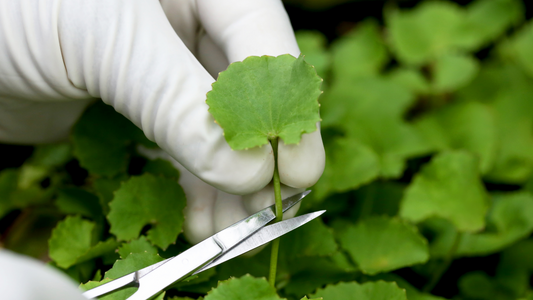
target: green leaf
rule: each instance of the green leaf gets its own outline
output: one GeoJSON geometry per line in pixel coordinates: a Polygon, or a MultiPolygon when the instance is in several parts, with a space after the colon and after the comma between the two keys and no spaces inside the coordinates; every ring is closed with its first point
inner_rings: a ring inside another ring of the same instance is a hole
{"type": "Polygon", "coordinates": [[[363,272],[370,275],[390,271],[415,264],[422,263],[428,260],[429,254],[426,240],[420,235],[415,227],[397,219],[391,219],[383,217],[372,217],[361,221],[354,226],[350,226],[339,233],[338,237],[342,246],[351,256],[363,272]]]}
{"type": "Polygon", "coordinates": [[[284,264],[287,268],[285,275],[280,271],[281,282],[284,278],[288,277],[288,283],[284,286],[283,290],[285,294],[296,296],[300,296],[303,294],[308,294],[314,292],[318,287],[342,281],[353,280],[354,277],[353,270],[347,271],[346,269],[342,268],[329,257],[305,257],[284,264]]]}
{"type": "Polygon", "coordinates": [[[434,157],[431,162],[423,167],[421,171],[417,174],[405,192],[400,211],[401,217],[415,222],[419,222],[434,216],[440,217],[450,220],[459,231],[480,231],[485,225],[484,218],[488,207],[486,191],[479,177],[479,168],[477,159],[469,153],[458,151],[442,152],[434,157]]]}
{"type": "Polygon", "coordinates": [[[459,279],[458,285],[462,295],[466,296],[468,300],[469,299],[492,300],[499,300],[516,299],[516,295],[512,294],[504,288],[499,285],[493,278],[489,277],[486,273],[479,271],[474,271],[476,272],[471,272],[464,275],[459,279]]]}
{"type": "Polygon", "coordinates": [[[518,0],[479,0],[473,2],[466,7],[466,16],[465,21],[461,29],[457,32],[457,36],[462,46],[466,49],[475,51],[493,41],[504,33],[511,25],[515,25],[524,19],[524,12],[523,3],[518,0]]]}
{"type": "Polygon", "coordinates": [[[403,120],[403,115],[415,100],[414,95],[409,90],[402,86],[381,78],[362,78],[353,82],[337,82],[324,96],[322,107],[323,126],[339,128],[345,133],[346,137],[368,146],[380,157],[380,176],[386,178],[397,178],[401,175],[405,167],[405,159],[429,152],[429,148],[414,128],[403,120]]]}
{"type": "Polygon", "coordinates": [[[151,173],[152,174],[157,175],[161,175],[164,177],[173,179],[177,181],[179,178],[179,171],[168,161],[161,159],[157,159],[153,160],[148,160],[148,161],[143,168],[143,172],[151,173]]]}
{"type": "Polygon", "coordinates": [[[113,239],[109,239],[104,242],[101,241],[97,243],[94,240],[94,233],[95,223],[83,219],[79,216],[68,216],[56,226],[52,232],[52,235],[49,241],[49,255],[57,264],[60,268],[67,268],[76,264],[98,257],[115,250],[118,245],[113,239]]]}
{"type": "Polygon", "coordinates": [[[184,219],[183,214],[183,210],[186,204],[186,199],[183,190],[175,180],[159,177],[147,173],[140,176],[131,177],[128,181],[124,182],[116,192],[113,200],[110,204],[110,211],[108,215],[108,219],[111,226],[110,232],[116,235],[119,240],[131,240],[137,238],[145,225],[151,225],[151,229],[147,233],[147,238],[155,245],[163,249],[174,242],[181,231],[184,219]]]}
{"type": "Polygon", "coordinates": [[[523,183],[533,172],[533,133],[533,101],[531,101],[533,94],[533,78],[528,78],[516,68],[512,67],[505,67],[501,72],[501,77],[508,76],[507,80],[503,79],[506,86],[502,87],[498,92],[492,103],[492,109],[495,113],[498,138],[500,142],[493,169],[486,175],[487,181],[516,184],[517,183],[523,183]]]}
{"type": "Polygon", "coordinates": [[[301,30],[297,31],[295,35],[301,52],[305,55],[305,61],[314,66],[317,72],[317,74],[323,77],[325,76],[330,64],[330,56],[326,49],[326,44],[327,42],[325,36],[321,32],[317,31],[307,31],[301,30]]]}
{"type": "Polygon", "coordinates": [[[474,102],[462,102],[445,106],[435,111],[426,114],[414,122],[414,124],[427,141],[437,150],[465,149],[476,155],[480,158],[480,169],[481,173],[486,173],[491,169],[496,155],[497,147],[497,137],[495,120],[492,112],[488,106],[474,102]]]}
{"type": "Polygon", "coordinates": [[[328,161],[325,167],[324,173],[315,186],[313,196],[318,199],[322,199],[329,194],[336,192],[342,192],[354,189],[361,185],[369,182],[378,177],[380,170],[380,163],[378,155],[369,147],[353,139],[342,138],[326,144],[326,154],[328,161]]]}
{"type": "Polygon", "coordinates": [[[109,202],[111,202],[114,197],[114,192],[120,187],[121,183],[128,179],[128,175],[124,174],[119,174],[118,176],[109,178],[107,177],[102,177],[98,178],[94,181],[93,186],[95,192],[98,196],[102,209],[105,215],[108,215],[109,211],[109,202]]]}
{"type": "Polygon", "coordinates": [[[58,196],[55,203],[61,212],[68,214],[79,214],[79,215],[91,218],[96,219],[103,216],[98,197],[91,193],[82,189],[70,187],[59,190],[58,196]]]}
{"type": "Polygon", "coordinates": [[[533,24],[531,21],[524,29],[517,34],[513,41],[513,45],[512,45],[518,64],[531,76],[533,76],[533,59],[531,56],[533,49],[533,24]]]}
{"type": "MultiPolygon", "coordinates": [[[[90,281],[80,286],[81,290],[88,290],[130,273],[164,260],[159,255],[145,252],[142,253],[133,253],[124,259],[116,261],[111,269],[104,274],[105,279],[99,282],[90,281]]],[[[129,287],[114,292],[98,298],[102,300],[122,300],[126,299],[135,293],[137,289],[136,287],[129,287]]],[[[154,300],[163,300],[165,293],[165,291],[152,299],[154,300]]]]}
{"type": "Polygon", "coordinates": [[[32,155],[28,160],[27,163],[35,166],[39,166],[49,168],[54,168],[62,166],[68,162],[72,157],[72,146],[68,143],[58,143],[56,144],[45,144],[36,146],[32,155]]]}
{"type": "Polygon", "coordinates": [[[21,181],[23,178],[22,170],[18,169],[5,169],[0,172],[0,218],[15,209],[21,209],[33,205],[46,203],[50,199],[51,195],[50,190],[42,189],[38,183],[30,183],[26,186],[21,187],[21,181]]]}
{"type": "Polygon", "coordinates": [[[286,255],[288,259],[298,257],[327,256],[332,254],[338,249],[332,231],[323,223],[321,219],[317,219],[310,222],[304,226],[287,234],[282,237],[280,255],[286,255]]]}
{"type": "Polygon", "coordinates": [[[137,239],[129,242],[130,243],[125,243],[120,246],[118,250],[119,255],[123,259],[127,258],[130,254],[137,253],[159,254],[157,248],[151,245],[148,241],[145,236],[142,236],[137,239]]]}
{"type": "Polygon", "coordinates": [[[392,82],[396,83],[405,87],[414,93],[424,95],[429,94],[430,90],[430,85],[428,81],[421,72],[415,69],[405,68],[397,68],[387,74],[387,76],[392,82]]]}
{"type": "Polygon", "coordinates": [[[231,64],[228,69],[220,74],[212,89],[207,95],[206,103],[210,106],[209,110],[219,125],[223,128],[226,140],[233,150],[238,150],[250,148],[267,144],[269,139],[280,138],[287,144],[295,144],[299,142],[302,134],[316,131],[316,124],[319,120],[319,105],[317,100],[321,92],[320,85],[322,80],[316,75],[316,71],[304,61],[302,55],[297,59],[289,55],[282,55],[277,57],[264,56],[260,57],[248,57],[244,61],[231,64]]]}
{"type": "Polygon", "coordinates": [[[389,282],[395,282],[398,286],[406,291],[407,299],[412,300],[446,300],[444,298],[421,292],[414,287],[407,281],[403,278],[393,273],[385,273],[372,277],[373,280],[377,279],[382,280],[389,282]]]}
{"type": "Polygon", "coordinates": [[[471,256],[474,255],[487,255],[499,251],[515,242],[528,236],[533,232],[533,196],[529,193],[520,192],[518,193],[502,194],[493,196],[494,199],[492,207],[488,217],[488,231],[476,234],[464,234],[459,245],[458,254],[471,256]]]}
{"type": "Polygon", "coordinates": [[[505,287],[508,291],[512,291],[517,299],[519,295],[524,295],[530,287],[530,278],[533,271],[533,256],[530,254],[533,253],[533,240],[529,239],[517,243],[502,252],[500,258],[500,262],[498,265],[496,272],[496,279],[501,286],[505,287]]]}
{"type": "Polygon", "coordinates": [[[352,32],[336,40],[332,46],[333,58],[332,69],[333,75],[335,79],[355,79],[363,77],[378,75],[380,71],[390,59],[381,36],[379,25],[373,20],[369,20],[358,24],[358,27],[352,32]]]}
{"type": "Polygon", "coordinates": [[[80,161],[80,165],[93,174],[105,176],[113,176],[121,172],[126,171],[129,155],[128,148],[136,141],[142,142],[147,141],[141,130],[123,116],[119,114],[110,106],[103,104],[103,102],[97,102],[86,111],[74,126],[71,137],[74,149],[74,155],[80,161]]]}
{"type": "Polygon", "coordinates": [[[396,216],[398,213],[400,204],[405,188],[404,184],[388,181],[375,181],[370,184],[362,187],[353,192],[356,202],[355,207],[350,210],[350,215],[352,219],[356,219],[362,216],[364,217],[370,215],[383,215],[391,217],[396,216]]]}
{"type": "Polygon", "coordinates": [[[329,285],[322,289],[318,289],[318,291],[310,296],[313,297],[322,297],[326,300],[407,300],[405,290],[401,289],[393,282],[376,281],[378,282],[368,282],[361,284],[354,282],[345,283],[343,282],[336,285],[329,285]]]}
{"type": "Polygon", "coordinates": [[[108,278],[115,279],[149,266],[156,263],[163,261],[164,259],[157,254],[146,252],[140,253],[131,253],[124,259],[118,260],[114,263],[112,268],[105,273],[104,278],[108,278]]]}
{"type": "MultiPolygon", "coordinates": [[[[463,233],[456,252],[456,257],[467,256],[485,256],[500,251],[506,247],[530,235],[533,231],[533,197],[530,193],[520,192],[515,193],[493,195],[493,204],[487,218],[487,229],[479,233],[463,233]]],[[[456,232],[454,228],[450,223],[443,220],[433,219],[423,223],[424,231],[431,232],[433,238],[430,247],[432,257],[445,257],[450,250],[454,241],[456,232]]]]}
{"type": "Polygon", "coordinates": [[[249,275],[238,278],[232,278],[228,280],[220,282],[217,287],[210,291],[204,299],[207,300],[224,300],[228,299],[237,300],[243,299],[272,300],[277,300],[282,299],[276,294],[276,290],[271,286],[269,284],[265,278],[255,278],[249,275]]]}
{"type": "Polygon", "coordinates": [[[465,18],[465,11],[453,2],[440,2],[432,1],[423,3],[408,11],[397,11],[393,12],[386,17],[390,35],[391,47],[401,61],[407,64],[416,65],[420,65],[433,59],[441,55],[457,49],[460,44],[457,40],[457,34],[461,28],[465,18]]]}
{"type": "Polygon", "coordinates": [[[475,76],[479,68],[479,63],[475,58],[469,55],[450,53],[451,54],[440,55],[435,61],[433,68],[433,76],[434,80],[433,84],[433,88],[436,93],[443,93],[455,91],[457,89],[466,86],[475,76]]]}

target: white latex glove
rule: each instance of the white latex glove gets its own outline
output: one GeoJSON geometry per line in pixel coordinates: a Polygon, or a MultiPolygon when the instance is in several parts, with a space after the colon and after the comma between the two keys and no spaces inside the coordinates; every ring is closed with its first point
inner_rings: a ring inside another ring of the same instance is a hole
{"type": "MultiPolygon", "coordinates": [[[[273,175],[274,161],[270,145],[245,151],[232,151],[224,139],[221,130],[208,112],[205,97],[214,79],[205,69],[215,74],[225,68],[229,62],[239,61],[250,55],[276,55],[288,53],[298,57],[299,51],[288,18],[279,0],[238,1],[234,0],[165,0],[161,3],[154,0],[41,0],[0,1],[0,141],[10,143],[46,143],[66,138],[71,127],[88,104],[96,98],[101,98],[141,128],[146,135],[201,181],[184,172],[182,180],[190,200],[187,216],[190,240],[197,241],[221,228],[202,222],[211,218],[215,224],[241,219],[245,211],[237,207],[237,198],[207,187],[204,182],[226,193],[243,195],[258,192],[269,183],[273,175]],[[227,203],[214,204],[217,197],[228,198],[227,203]]],[[[306,188],[315,183],[323,171],[325,156],[319,131],[303,136],[300,145],[279,145],[279,169],[282,184],[296,188],[306,188]]]]}
{"type": "MultiPolygon", "coordinates": [[[[182,180],[190,201],[187,210],[189,238],[194,241],[213,233],[218,224],[240,219],[244,213],[241,207],[262,207],[263,193],[247,196],[248,202],[239,202],[237,197],[225,193],[244,195],[260,192],[272,179],[274,160],[270,145],[246,151],[232,151],[223,138],[222,131],[208,112],[205,97],[214,80],[212,75],[224,69],[229,62],[239,61],[250,55],[278,55],[288,53],[298,57],[299,51],[288,18],[279,0],[162,0],[68,0],[0,0],[0,142],[24,144],[46,143],[65,139],[74,123],[89,104],[100,97],[143,130],[145,134],[198,179],[182,169],[182,180]],[[214,226],[195,221],[203,218],[213,221],[214,226]]],[[[303,136],[300,145],[279,145],[279,170],[282,183],[295,188],[309,187],[317,181],[323,171],[325,156],[319,131],[303,136]]]]}
{"type": "Polygon", "coordinates": [[[0,250],[0,293],[2,299],[23,300],[57,300],[61,299],[78,300],[87,300],[81,294],[75,282],[59,271],[47,266],[43,266],[39,261],[4,250],[0,250]]]}

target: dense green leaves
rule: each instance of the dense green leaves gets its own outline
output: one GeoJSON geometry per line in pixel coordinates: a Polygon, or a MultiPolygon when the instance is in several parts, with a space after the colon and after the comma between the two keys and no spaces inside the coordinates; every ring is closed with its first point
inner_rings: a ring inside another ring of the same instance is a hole
{"type": "Polygon", "coordinates": [[[355,79],[368,76],[377,75],[388,61],[389,57],[378,27],[377,23],[373,21],[366,21],[358,26],[358,28],[349,34],[335,41],[332,47],[333,60],[332,65],[332,71],[334,78],[340,80],[351,79],[355,79]]]}
{"type": "Polygon", "coordinates": [[[302,133],[309,133],[316,130],[316,123],[320,120],[318,112],[318,98],[321,93],[320,88],[321,80],[311,66],[305,62],[302,56],[297,59],[289,55],[282,55],[277,57],[264,56],[260,57],[250,57],[241,62],[232,63],[226,71],[221,73],[207,97],[210,112],[223,129],[226,140],[233,149],[240,150],[263,145],[267,143],[269,139],[280,138],[287,144],[299,143],[302,133]]]}
{"type": "Polygon", "coordinates": [[[416,126],[425,139],[430,142],[433,148],[437,150],[464,149],[476,154],[480,159],[480,169],[483,174],[491,169],[495,159],[497,142],[496,127],[493,114],[488,106],[479,103],[471,102],[467,102],[449,105],[442,108],[426,114],[415,122],[416,126]]]}
{"type": "Polygon", "coordinates": [[[158,177],[156,177],[148,173],[137,177],[132,177],[127,181],[115,192],[115,196],[113,200],[110,204],[110,211],[108,217],[111,227],[110,232],[116,235],[119,240],[131,240],[138,237],[140,232],[145,225],[152,225],[151,229],[147,233],[147,238],[154,244],[164,249],[174,242],[182,229],[183,221],[183,210],[186,204],[184,192],[175,180],[158,177]]]}
{"type": "Polygon", "coordinates": [[[422,263],[428,260],[429,256],[426,240],[419,234],[415,227],[396,219],[391,219],[380,217],[366,219],[361,221],[357,224],[344,229],[339,233],[339,239],[343,248],[348,252],[364,273],[373,274],[389,271],[415,264],[422,263]]]}
{"type": "Polygon", "coordinates": [[[73,132],[71,136],[74,148],[74,153],[82,166],[86,168],[92,173],[99,175],[112,176],[124,171],[126,171],[129,156],[128,147],[135,142],[139,142],[147,145],[151,144],[140,130],[123,116],[115,112],[114,108],[99,102],[90,107],[73,128],[73,132]]]}
{"type": "Polygon", "coordinates": [[[400,216],[418,223],[430,217],[441,217],[449,220],[461,231],[478,231],[485,227],[484,217],[488,207],[486,192],[479,177],[478,163],[475,157],[465,152],[445,152],[438,155],[417,174],[406,191],[402,202],[400,216]]]}
{"type": "Polygon", "coordinates": [[[205,298],[205,300],[219,300],[232,299],[239,300],[241,299],[245,300],[249,299],[268,300],[282,300],[276,293],[275,289],[271,286],[269,284],[265,278],[254,278],[251,276],[247,275],[240,278],[232,278],[226,281],[220,282],[216,288],[209,292],[205,298]]]}
{"type": "MultiPolygon", "coordinates": [[[[415,99],[408,89],[391,81],[378,78],[364,78],[356,81],[333,86],[323,100],[323,125],[338,128],[345,132],[346,136],[362,144],[366,145],[379,156],[380,176],[387,178],[395,178],[401,175],[405,167],[405,159],[428,152],[428,146],[414,128],[403,120],[403,115],[415,99]]],[[[367,162],[371,160],[371,155],[363,149],[362,153],[365,157],[363,161],[367,162]]]]}
{"type": "Polygon", "coordinates": [[[369,282],[362,284],[356,282],[344,283],[340,283],[336,285],[329,285],[323,289],[319,289],[316,293],[312,294],[311,297],[323,297],[324,299],[335,300],[407,300],[405,290],[401,289],[394,283],[380,281],[375,282],[369,282]]]}
{"type": "MultiPolygon", "coordinates": [[[[533,130],[533,29],[531,21],[524,22],[523,0],[475,0],[464,6],[451,1],[425,1],[408,8],[403,4],[385,6],[383,22],[373,19],[352,23],[363,10],[350,11],[361,4],[356,1],[325,12],[305,12],[318,19],[327,31],[302,31],[295,34],[304,57],[253,57],[231,65],[215,84],[206,101],[233,148],[240,149],[261,145],[278,136],[288,143],[297,143],[302,133],[313,131],[318,120],[319,75],[325,79],[320,115],[327,162],[323,176],[302,203],[301,213],[326,209],[323,220],[316,220],[282,237],[275,290],[262,278],[268,274],[269,252],[264,250],[250,257],[239,257],[172,285],[156,299],[190,300],[195,299],[392,299],[428,300],[457,299],[531,299],[533,267],[533,130]],[[259,120],[259,128],[249,125],[259,120]]],[[[100,102],[88,109],[73,129],[70,142],[35,146],[32,154],[16,169],[0,169],[0,243],[6,248],[45,260],[88,288],[183,252],[191,246],[181,235],[185,197],[177,182],[180,173],[167,161],[146,159],[136,151],[136,144],[150,145],[140,130],[111,108],[100,102]]],[[[103,299],[124,300],[135,291],[135,287],[107,295],[103,299]]],[[[299,10],[289,6],[289,15],[299,10]]]]}

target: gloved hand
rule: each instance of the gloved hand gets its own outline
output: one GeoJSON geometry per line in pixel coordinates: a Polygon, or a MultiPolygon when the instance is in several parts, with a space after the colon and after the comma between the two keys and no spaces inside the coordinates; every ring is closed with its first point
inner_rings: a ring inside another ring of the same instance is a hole
{"type": "MultiPolygon", "coordinates": [[[[199,181],[182,169],[182,180],[190,200],[187,213],[187,235],[194,243],[250,213],[243,210],[238,198],[207,187],[203,182],[229,194],[249,194],[259,191],[268,184],[272,177],[274,162],[270,145],[246,151],[232,151],[223,138],[222,131],[208,112],[205,97],[214,79],[206,69],[215,75],[226,67],[229,62],[239,61],[250,55],[276,55],[288,53],[298,57],[299,51],[289,21],[280,1],[276,0],[239,1],[235,0],[164,0],[160,3],[154,0],[133,1],[105,0],[40,1],[38,5],[32,0],[0,1],[0,141],[16,143],[44,143],[64,139],[86,106],[95,98],[101,98],[141,128],[145,134],[185,168],[204,181],[199,181]]],[[[309,187],[317,181],[324,167],[324,152],[319,131],[304,136],[299,145],[285,145],[281,142],[279,148],[279,169],[282,184],[295,188],[309,187]]],[[[249,196],[248,207],[261,208],[256,203],[267,201],[263,197],[249,196]]]]}
{"type": "Polygon", "coordinates": [[[2,299],[35,300],[56,300],[60,299],[79,300],[87,300],[81,294],[75,282],[59,271],[47,266],[43,266],[42,263],[34,259],[13,253],[9,251],[0,249],[0,289],[2,299]]]}
{"type": "MultiPolygon", "coordinates": [[[[189,199],[186,226],[190,240],[196,242],[238,219],[262,206],[271,193],[261,192],[273,176],[274,160],[270,145],[244,151],[232,151],[223,138],[222,131],[208,112],[205,97],[216,75],[230,63],[252,55],[278,55],[288,53],[298,57],[299,51],[288,18],[279,0],[238,1],[234,0],[133,0],[44,0],[36,2],[31,0],[0,1],[0,142],[25,144],[46,143],[65,139],[74,123],[89,104],[99,97],[142,129],[144,133],[182,166],[182,183],[189,199]],[[246,208],[239,197],[230,194],[245,195],[246,208]]],[[[299,145],[279,145],[279,170],[282,183],[293,188],[305,188],[315,183],[323,171],[325,156],[319,131],[304,135],[299,145]]]]}

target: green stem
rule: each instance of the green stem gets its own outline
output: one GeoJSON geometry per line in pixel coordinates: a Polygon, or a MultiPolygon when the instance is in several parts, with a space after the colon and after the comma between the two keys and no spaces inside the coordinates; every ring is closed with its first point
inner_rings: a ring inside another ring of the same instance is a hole
{"type": "Polygon", "coordinates": [[[433,275],[430,281],[424,286],[423,291],[428,293],[432,291],[443,275],[449,267],[451,263],[460,243],[461,237],[462,236],[460,232],[456,232],[455,238],[452,246],[448,252],[444,260],[439,266],[435,272],[433,272],[433,275]]]}
{"type": "MultiPolygon", "coordinates": [[[[270,140],[274,155],[275,165],[273,179],[275,199],[275,203],[276,217],[275,222],[278,222],[282,220],[283,216],[280,181],[278,169],[278,138],[270,140]]],[[[271,286],[275,287],[276,276],[278,255],[279,247],[279,239],[275,239],[272,244],[270,265],[269,282],[271,286]]]]}

